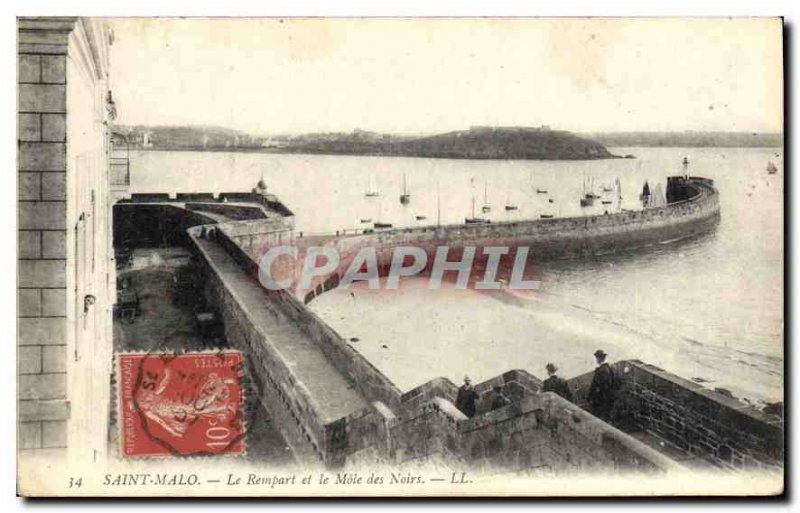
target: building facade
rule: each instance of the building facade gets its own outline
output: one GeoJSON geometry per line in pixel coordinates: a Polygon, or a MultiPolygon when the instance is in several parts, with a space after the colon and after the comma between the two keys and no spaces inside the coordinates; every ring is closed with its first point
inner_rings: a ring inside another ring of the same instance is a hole
{"type": "Polygon", "coordinates": [[[115,113],[108,89],[109,49],[113,36],[105,22],[92,18],[18,18],[18,393],[18,448],[28,455],[45,449],[69,449],[71,457],[96,458],[106,451],[108,436],[109,387],[113,357],[112,317],[115,294],[115,276],[111,232],[111,200],[109,186],[109,137],[115,113]]]}

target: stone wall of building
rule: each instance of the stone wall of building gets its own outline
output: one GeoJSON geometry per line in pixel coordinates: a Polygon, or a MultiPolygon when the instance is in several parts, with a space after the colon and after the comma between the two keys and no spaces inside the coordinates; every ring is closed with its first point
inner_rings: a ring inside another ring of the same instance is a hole
{"type": "Polygon", "coordinates": [[[108,125],[110,121],[105,108],[108,72],[108,32],[103,23],[82,18],[18,18],[18,299],[18,349],[19,449],[71,448],[86,458],[105,452],[111,358],[111,313],[114,300],[107,157],[108,125]]]}

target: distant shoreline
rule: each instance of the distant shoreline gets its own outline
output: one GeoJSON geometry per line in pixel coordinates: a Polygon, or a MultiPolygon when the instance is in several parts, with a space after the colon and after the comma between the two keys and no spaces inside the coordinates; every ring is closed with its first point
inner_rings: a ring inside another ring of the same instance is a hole
{"type": "Polygon", "coordinates": [[[221,153],[256,153],[298,155],[327,156],[372,157],[407,158],[417,158],[451,160],[518,160],[551,161],[555,160],[568,161],[626,159],[626,156],[615,155],[599,157],[575,159],[561,158],[525,158],[503,157],[480,157],[416,155],[405,155],[373,152],[367,153],[347,153],[312,151],[288,150],[269,148],[204,148],[200,147],[150,148],[133,147],[130,151],[160,152],[173,151],[221,153]]]}
{"type": "Polygon", "coordinates": [[[632,155],[615,155],[607,148],[784,148],[783,133],[729,132],[597,132],[577,133],[551,129],[547,126],[521,127],[472,126],[465,130],[413,137],[356,130],[349,132],[314,133],[292,136],[256,136],[223,127],[131,127],[119,126],[117,134],[128,149],[145,151],[235,152],[246,153],[424,158],[455,160],[486,160],[579,161],[636,158],[632,155]]]}

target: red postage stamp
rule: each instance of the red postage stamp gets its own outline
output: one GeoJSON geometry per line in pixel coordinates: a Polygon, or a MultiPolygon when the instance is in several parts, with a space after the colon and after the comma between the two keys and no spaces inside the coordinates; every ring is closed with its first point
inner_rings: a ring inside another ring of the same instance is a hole
{"type": "Polygon", "coordinates": [[[119,398],[120,446],[122,456],[127,457],[162,455],[191,455],[240,454],[244,452],[244,426],[241,379],[242,371],[242,354],[237,351],[222,351],[184,354],[123,354],[118,356],[120,392],[119,398]]]}

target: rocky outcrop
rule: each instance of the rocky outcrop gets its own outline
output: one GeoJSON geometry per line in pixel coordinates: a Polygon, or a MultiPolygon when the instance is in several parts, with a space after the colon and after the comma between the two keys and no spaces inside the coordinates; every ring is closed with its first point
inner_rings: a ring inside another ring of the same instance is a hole
{"type": "Polygon", "coordinates": [[[281,150],[296,153],[402,156],[413,157],[468,159],[549,160],[585,160],[615,158],[601,143],[579,137],[568,132],[536,128],[502,128],[484,127],[423,137],[398,139],[392,138],[377,139],[360,137],[355,134],[344,134],[340,137],[321,140],[304,141],[284,146],[281,150]]]}

